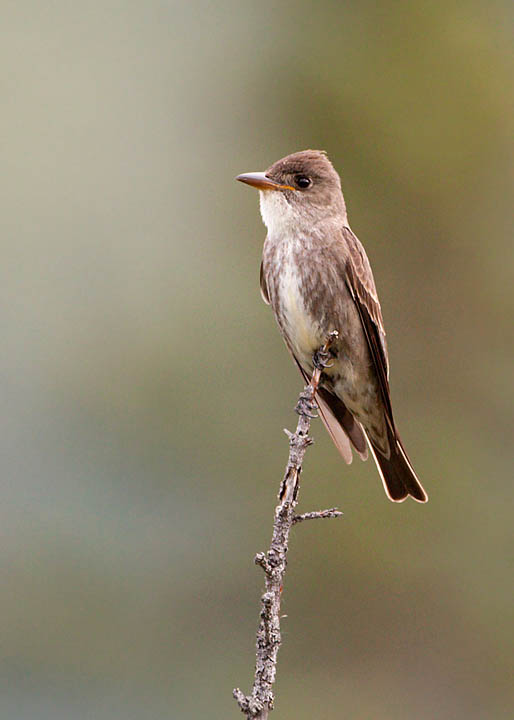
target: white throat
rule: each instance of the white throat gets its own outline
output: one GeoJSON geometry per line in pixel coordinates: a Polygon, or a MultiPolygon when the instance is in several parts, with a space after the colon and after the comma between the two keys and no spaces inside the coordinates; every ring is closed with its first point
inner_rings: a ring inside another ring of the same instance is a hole
{"type": "Polygon", "coordinates": [[[270,235],[279,235],[288,234],[297,230],[301,230],[306,223],[301,214],[293,211],[293,207],[286,200],[282,192],[271,190],[259,190],[260,202],[260,210],[263,221],[270,235]]]}
{"type": "Polygon", "coordinates": [[[322,208],[304,203],[289,203],[282,192],[273,190],[259,190],[260,210],[262,218],[270,236],[282,236],[286,235],[301,236],[307,236],[320,232],[320,225],[341,220],[347,224],[347,219],[344,202],[340,203],[342,215],[334,215],[330,207],[322,208]]]}

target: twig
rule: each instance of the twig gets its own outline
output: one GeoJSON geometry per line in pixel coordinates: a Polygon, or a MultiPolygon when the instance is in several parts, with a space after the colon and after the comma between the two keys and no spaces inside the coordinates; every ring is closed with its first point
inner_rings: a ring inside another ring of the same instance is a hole
{"type": "Polygon", "coordinates": [[[337,517],[342,514],[336,508],[296,515],[295,508],[298,502],[299,479],[306,450],[313,441],[308,435],[311,420],[315,415],[316,406],[315,397],[323,369],[328,367],[329,349],[339,334],[335,331],[330,334],[322,348],[315,353],[313,358],[314,370],[310,383],[301,393],[296,408],[299,417],[295,433],[285,431],[289,438],[290,451],[287,465],[278,496],[279,502],[275,509],[271,547],[266,553],[257,553],[255,563],[265,571],[265,591],[261,598],[260,622],[257,630],[255,679],[251,695],[247,696],[237,687],[232,693],[247,720],[267,720],[274,703],[272,688],[275,681],[278,651],[281,644],[280,619],[280,602],[287,562],[287,554],[290,530],[293,525],[309,519],[320,519],[337,517]]]}
{"type": "Polygon", "coordinates": [[[299,523],[305,521],[305,520],[318,519],[336,518],[342,516],[343,513],[337,510],[337,508],[332,508],[325,510],[321,511],[317,511],[300,514],[293,517],[293,524],[299,523]]]}

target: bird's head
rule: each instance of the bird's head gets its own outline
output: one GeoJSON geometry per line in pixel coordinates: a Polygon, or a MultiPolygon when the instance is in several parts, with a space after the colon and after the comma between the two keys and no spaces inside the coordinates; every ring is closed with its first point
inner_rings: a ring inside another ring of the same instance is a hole
{"type": "Polygon", "coordinates": [[[261,215],[269,231],[300,228],[304,225],[311,227],[322,220],[342,215],[346,218],[346,211],[339,177],[325,153],[317,150],[305,150],[287,156],[274,163],[264,172],[240,174],[236,179],[260,190],[261,215]]]}

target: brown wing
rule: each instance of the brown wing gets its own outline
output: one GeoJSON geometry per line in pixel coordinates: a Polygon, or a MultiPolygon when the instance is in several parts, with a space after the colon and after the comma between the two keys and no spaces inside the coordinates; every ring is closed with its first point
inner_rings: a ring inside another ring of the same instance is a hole
{"type": "Polygon", "coordinates": [[[388,441],[390,449],[389,457],[384,455],[370,442],[371,449],[389,498],[394,501],[401,502],[409,495],[420,502],[426,502],[428,498],[415,472],[404,448],[395,426],[392,413],[388,376],[389,372],[387,352],[382,316],[371,269],[365,252],[359,241],[349,228],[344,228],[343,232],[349,249],[349,254],[346,265],[346,281],[359,313],[378,379],[388,425],[388,441]]]}
{"type": "Polygon", "coordinates": [[[378,379],[387,419],[391,429],[395,431],[390,397],[389,376],[389,368],[385,335],[381,310],[369,261],[360,242],[350,229],[345,227],[343,233],[348,247],[349,253],[346,265],[346,282],[358,310],[366,337],[378,379]]]}
{"type": "Polygon", "coordinates": [[[269,305],[270,301],[267,287],[266,280],[264,276],[263,267],[263,263],[261,260],[260,271],[260,284],[261,296],[265,303],[269,305]]]}

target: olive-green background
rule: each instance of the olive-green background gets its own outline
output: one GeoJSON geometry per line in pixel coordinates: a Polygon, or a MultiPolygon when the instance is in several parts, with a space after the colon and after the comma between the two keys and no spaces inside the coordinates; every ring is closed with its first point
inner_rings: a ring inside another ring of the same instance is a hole
{"type": "Polygon", "coordinates": [[[344,466],[318,420],[303,476],[301,510],[339,505],[344,518],[295,528],[283,600],[284,622],[276,691],[276,719],[495,720],[512,717],[512,355],[512,6],[508,1],[354,2],[174,2],[167,0],[86,2],[2,0],[0,28],[1,382],[0,599],[0,717],[10,720],[148,720],[240,717],[230,692],[235,685],[250,689],[262,575],[251,559],[268,544],[275,497],[288,450],[282,428],[295,426],[293,408],[301,383],[258,291],[258,270],[263,237],[256,192],[233,181],[238,172],[260,170],[289,152],[309,147],[326,149],[341,173],[352,226],[365,245],[374,268],[388,333],[393,401],[405,443],[431,498],[428,505],[388,503],[372,462],[344,466]]]}

